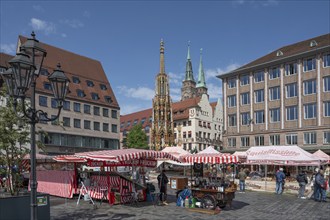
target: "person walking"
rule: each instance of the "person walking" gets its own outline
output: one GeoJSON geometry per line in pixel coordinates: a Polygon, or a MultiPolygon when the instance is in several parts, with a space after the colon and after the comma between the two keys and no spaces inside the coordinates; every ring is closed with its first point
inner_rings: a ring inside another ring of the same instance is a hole
{"type": "Polygon", "coordinates": [[[306,185],[308,182],[307,176],[305,171],[303,170],[297,175],[296,179],[299,184],[299,191],[298,198],[305,199],[307,198],[304,196],[306,185]]]}
{"type": "Polygon", "coordinates": [[[318,174],[315,179],[315,182],[318,189],[318,193],[317,197],[314,197],[314,200],[320,202],[326,202],[326,182],[324,176],[324,170],[320,169],[318,174]]]}
{"type": "Polygon", "coordinates": [[[245,181],[247,177],[247,175],[244,169],[242,168],[241,168],[239,173],[238,174],[239,181],[240,191],[241,193],[245,193],[245,181]]]}
{"type": "Polygon", "coordinates": [[[275,190],[276,194],[282,194],[283,190],[283,187],[285,179],[285,175],[283,171],[283,168],[280,168],[275,175],[276,179],[276,188],[275,190]]]}
{"type": "Polygon", "coordinates": [[[159,189],[161,194],[160,195],[160,199],[163,203],[164,205],[168,205],[166,201],[167,197],[167,183],[169,182],[167,177],[165,173],[165,170],[162,170],[160,174],[157,176],[158,184],[159,189]]]}

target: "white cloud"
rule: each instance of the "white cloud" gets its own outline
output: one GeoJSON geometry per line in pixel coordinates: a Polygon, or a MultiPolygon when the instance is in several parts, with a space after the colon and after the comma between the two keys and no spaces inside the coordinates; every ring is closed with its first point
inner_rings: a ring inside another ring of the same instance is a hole
{"type": "Polygon", "coordinates": [[[153,99],[155,93],[154,90],[146,87],[130,88],[129,88],[126,86],[118,86],[119,92],[120,94],[124,94],[126,97],[143,100],[152,100],[152,97],[153,99]]]}
{"type": "Polygon", "coordinates": [[[150,100],[150,104],[149,107],[146,103],[146,105],[139,105],[138,103],[130,104],[126,104],[120,105],[121,109],[120,114],[123,115],[124,115],[136,112],[150,108],[152,108],[152,103],[150,100]]]}
{"type": "Polygon", "coordinates": [[[39,5],[34,5],[32,6],[34,10],[40,12],[44,12],[45,11],[43,7],[39,5]]]}
{"type": "Polygon", "coordinates": [[[43,32],[47,35],[54,33],[56,33],[56,28],[55,24],[51,22],[47,22],[36,18],[32,18],[30,21],[30,24],[34,30],[39,31],[45,31],[43,32]]]}
{"type": "Polygon", "coordinates": [[[83,14],[83,16],[89,18],[91,14],[90,13],[89,11],[84,11],[83,14]]]}
{"type": "Polygon", "coordinates": [[[211,69],[207,69],[204,71],[205,75],[205,77],[206,81],[207,81],[214,78],[219,75],[224,73],[229,72],[240,67],[240,65],[236,63],[233,63],[229,65],[223,69],[221,68],[211,69]]]}
{"type": "Polygon", "coordinates": [[[16,45],[14,44],[0,44],[0,51],[4,52],[5,53],[14,55],[16,52],[16,45]]]}
{"type": "Polygon", "coordinates": [[[211,83],[207,84],[209,97],[211,99],[217,99],[221,97],[222,97],[222,87],[219,85],[221,85],[220,80],[219,80],[218,84],[215,84],[211,83]]]}
{"type": "Polygon", "coordinates": [[[63,20],[60,20],[60,23],[67,25],[73,28],[80,28],[84,27],[84,24],[80,21],[76,19],[71,19],[73,20],[67,19],[63,20]]]}
{"type": "Polygon", "coordinates": [[[60,35],[64,38],[68,37],[67,36],[67,34],[63,33],[60,35]]]}
{"type": "Polygon", "coordinates": [[[232,2],[234,6],[238,6],[247,4],[252,6],[255,7],[261,6],[266,7],[271,6],[275,6],[279,4],[279,0],[233,0],[232,2]]]}
{"type": "Polygon", "coordinates": [[[181,87],[182,83],[183,78],[184,80],[184,75],[186,74],[182,73],[178,73],[180,74],[169,72],[168,75],[170,84],[176,85],[180,85],[181,87]]]}

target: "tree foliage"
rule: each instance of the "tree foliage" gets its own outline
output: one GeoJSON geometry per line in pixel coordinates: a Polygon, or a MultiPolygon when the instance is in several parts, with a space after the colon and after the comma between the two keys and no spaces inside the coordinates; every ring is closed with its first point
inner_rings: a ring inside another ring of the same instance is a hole
{"type": "Polygon", "coordinates": [[[147,136],[143,129],[141,124],[137,124],[130,130],[127,136],[126,143],[127,147],[129,148],[148,149],[149,147],[148,148],[147,136]]]}
{"type": "MultiPolygon", "coordinates": [[[[30,150],[24,145],[29,142],[29,129],[27,123],[15,114],[12,102],[13,103],[11,99],[8,99],[6,106],[0,105],[0,164],[3,167],[0,172],[4,172],[0,176],[6,176],[6,188],[12,195],[17,194],[22,183],[21,175],[23,158],[30,150]]],[[[0,103],[4,103],[5,99],[4,91],[0,91],[0,103]]]]}

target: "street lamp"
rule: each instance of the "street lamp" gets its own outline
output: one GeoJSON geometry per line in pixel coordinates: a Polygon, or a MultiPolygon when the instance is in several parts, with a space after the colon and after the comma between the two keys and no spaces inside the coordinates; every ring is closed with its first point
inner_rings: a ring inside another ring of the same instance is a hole
{"type": "Polygon", "coordinates": [[[36,152],[35,127],[36,123],[43,121],[54,121],[59,117],[68,88],[69,80],[61,69],[60,63],[57,68],[48,78],[52,86],[54,97],[58,104],[58,113],[56,117],[49,118],[46,112],[36,109],[35,98],[35,93],[36,81],[40,72],[46,52],[41,46],[38,40],[36,40],[34,32],[31,33],[32,38],[28,38],[26,42],[20,47],[20,52],[12,59],[8,62],[11,66],[8,70],[1,74],[5,81],[9,95],[14,98],[14,109],[17,104],[17,99],[20,99],[23,109],[23,117],[27,118],[28,123],[31,125],[31,150],[30,154],[31,172],[30,186],[31,190],[30,204],[31,208],[30,219],[33,220],[37,219],[37,192],[36,169],[36,152]],[[29,89],[31,92],[31,103],[27,106],[25,101],[29,89]]]}

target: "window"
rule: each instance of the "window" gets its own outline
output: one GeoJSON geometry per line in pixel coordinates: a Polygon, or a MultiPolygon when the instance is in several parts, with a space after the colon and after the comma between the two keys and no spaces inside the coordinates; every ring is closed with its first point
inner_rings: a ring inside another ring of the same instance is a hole
{"type": "Polygon", "coordinates": [[[103,116],[105,117],[109,117],[109,109],[105,108],[103,108],[103,116]]]}
{"type": "Polygon", "coordinates": [[[152,116],[150,116],[149,119],[149,123],[153,122],[152,121],[152,116]]]}
{"type": "Polygon", "coordinates": [[[250,146],[250,144],[249,137],[241,137],[241,145],[242,147],[246,147],[250,146]]]}
{"type": "Polygon", "coordinates": [[[304,144],[315,144],[317,143],[316,139],[317,141],[316,137],[317,138],[316,132],[308,132],[304,133],[304,144]]]}
{"type": "Polygon", "coordinates": [[[287,134],[286,137],[286,144],[289,145],[297,145],[297,134],[287,134]]]}
{"type": "Polygon", "coordinates": [[[250,104],[250,96],[249,92],[245,93],[242,93],[241,96],[241,105],[246,105],[250,104]]]}
{"type": "Polygon", "coordinates": [[[105,132],[109,132],[109,124],[107,123],[103,123],[103,131],[105,132]]]}
{"type": "Polygon", "coordinates": [[[330,53],[325,55],[323,57],[323,67],[330,67],[330,53]]]}
{"type": "Polygon", "coordinates": [[[264,146],[264,136],[255,136],[255,146],[264,146]]]}
{"type": "Polygon", "coordinates": [[[116,124],[112,124],[112,130],[111,128],[112,133],[117,133],[117,125],[116,124]]]}
{"type": "Polygon", "coordinates": [[[74,111],[76,112],[80,112],[81,111],[80,108],[80,103],[78,103],[74,102],[74,111]]]}
{"type": "Polygon", "coordinates": [[[106,96],[104,97],[106,102],[110,104],[112,103],[112,98],[110,96],[106,96]]]}
{"type": "Polygon", "coordinates": [[[45,96],[39,96],[39,106],[43,106],[47,107],[47,97],[45,96]]]}
{"type": "Polygon", "coordinates": [[[305,104],[304,107],[304,118],[307,119],[311,119],[316,118],[316,114],[317,112],[316,107],[316,103],[312,103],[310,104],[305,104]]]}
{"type": "Polygon", "coordinates": [[[43,86],[44,84],[44,89],[47,90],[52,90],[52,87],[50,83],[46,82],[44,82],[43,86]]]}
{"type": "Polygon", "coordinates": [[[111,116],[112,118],[117,119],[117,110],[111,110],[111,116]]]}
{"type": "Polygon", "coordinates": [[[84,120],[84,129],[91,129],[91,122],[88,120],[84,120]]]}
{"type": "Polygon", "coordinates": [[[259,89],[261,90],[255,90],[255,103],[259,103],[264,102],[264,89],[259,89]]]}
{"type": "Polygon", "coordinates": [[[79,84],[80,82],[79,77],[73,76],[72,78],[72,82],[76,84],[79,84]]]}
{"type": "Polygon", "coordinates": [[[81,120],[79,119],[74,119],[74,128],[81,128],[81,120]]]}
{"type": "Polygon", "coordinates": [[[228,88],[236,88],[236,78],[232,78],[228,80],[228,88]]]}
{"type": "Polygon", "coordinates": [[[297,106],[290,106],[286,108],[286,120],[289,121],[293,120],[297,120],[298,117],[297,106]]]}
{"type": "Polygon", "coordinates": [[[99,98],[99,97],[97,93],[91,93],[92,100],[98,100],[99,98]]]}
{"type": "Polygon", "coordinates": [[[274,134],[276,135],[270,135],[270,142],[269,140],[270,144],[271,145],[280,145],[280,135],[278,134],[274,134]]]}
{"type": "Polygon", "coordinates": [[[131,121],[128,121],[126,126],[129,127],[131,125],[131,121]]]}
{"type": "Polygon", "coordinates": [[[231,126],[236,126],[236,114],[232,114],[234,115],[228,115],[228,125],[231,126]]]}
{"type": "Polygon", "coordinates": [[[228,96],[228,107],[235,107],[236,105],[236,95],[230,95],[232,96],[228,96]]]}
{"type": "Polygon", "coordinates": [[[257,82],[263,82],[264,80],[264,71],[257,71],[259,72],[255,72],[254,75],[254,81],[257,82]]]}
{"type": "Polygon", "coordinates": [[[246,75],[242,75],[240,78],[240,83],[243,87],[243,85],[248,85],[249,83],[249,76],[247,73],[246,75]]]}
{"type": "MultiPolygon", "coordinates": [[[[59,125],[59,118],[58,118],[55,120],[51,121],[51,124],[54,125],[59,125]]],[[[56,115],[51,115],[51,119],[52,119],[56,118],[56,115]]]]}
{"type": "Polygon", "coordinates": [[[70,118],[66,117],[63,117],[63,126],[66,127],[70,127],[70,118]]]}
{"type": "Polygon", "coordinates": [[[87,80],[86,81],[88,87],[93,87],[94,85],[93,81],[87,80]]]}
{"type": "Polygon", "coordinates": [[[231,147],[236,147],[236,138],[228,138],[228,146],[231,147]]]}
{"type": "Polygon", "coordinates": [[[70,101],[64,101],[63,104],[63,110],[68,110],[69,112],[70,108],[70,101]]]}
{"type": "Polygon", "coordinates": [[[94,122],[94,130],[99,131],[100,131],[100,122],[94,122]]]}
{"type": "Polygon", "coordinates": [[[279,100],[280,98],[280,87],[279,86],[275,87],[269,88],[269,100],[271,101],[275,100],[279,100]]]}
{"type": "Polygon", "coordinates": [[[98,115],[99,117],[100,113],[100,107],[94,106],[93,111],[94,115],[98,115]]]}
{"type": "Polygon", "coordinates": [[[85,97],[85,94],[83,90],[78,89],[77,92],[77,96],[80,97],[85,97]]]}
{"type": "Polygon", "coordinates": [[[274,108],[276,109],[271,109],[269,110],[270,114],[270,122],[274,123],[275,122],[279,122],[280,120],[280,108],[274,108]]]}
{"type": "Polygon", "coordinates": [[[256,124],[260,124],[264,123],[264,110],[260,111],[255,111],[255,122],[256,124]]]}
{"type": "Polygon", "coordinates": [[[191,126],[192,124],[190,119],[188,122],[188,126],[191,126]]]}
{"type": "Polygon", "coordinates": [[[102,90],[107,90],[107,88],[105,84],[100,84],[101,91],[102,90]]]}
{"type": "Polygon", "coordinates": [[[330,92],[330,76],[327,76],[323,78],[324,84],[324,92],[330,92]]]}
{"type": "Polygon", "coordinates": [[[323,143],[326,144],[330,144],[330,131],[325,131],[324,134],[323,143]]]}
{"type": "Polygon", "coordinates": [[[297,72],[297,63],[293,63],[289,64],[286,64],[285,67],[285,73],[287,76],[296,74],[297,72]]]}
{"type": "Polygon", "coordinates": [[[316,94],[316,80],[307,80],[309,81],[305,81],[303,82],[304,90],[304,95],[315,94],[316,94]]]}
{"type": "Polygon", "coordinates": [[[297,95],[297,83],[293,83],[291,84],[287,84],[286,87],[286,96],[287,98],[296,97],[297,95]]]}
{"type": "Polygon", "coordinates": [[[49,74],[48,70],[44,68],[42,68],[41,67],[40,74],[44,76],[48,76],[49,74]]]}
{"type": "Polygon", "coordinates": [[[91,106],[87,104],[84,104],[84,113],[86,114],[90,114],[91,112],[91,106]]]}
{"type": "Polygon", "coordinates": [[[250,119],[250,113],[248,112],[244,112],[246,113],[241,113],[241,124],[244,125],[249,125],[250,119]]]}
{"type": "Polygon", "coordinates": [[[139,119],[135,119],[133,123],[133,127],[134,126],[137,124],[138,120],[139,119]]]}
{"type": "Polygon", "coordinates": [[[44,114],[40,114],[39,117],[39,122],[43,124],[48,124],[46,116],[44,114]]]}
{"type": "Polygon", "coordinates": [[[275,68],[271,68],[269,71],[269,79],[275,79],[280,77],[280,68],[278,67],[273,67],[275,68]]]}
{"type": "Polygon", "coordinates": [[[303,62],[303,68],[304,72],[306,72],[310,71],[315,70],[316,64],[316,59],[314,58],[308,58],[310,59],[305,59],[303,62]]]}
{"type": "Polygon", "coordinates": [[[57,100],[54,98],[52,98],[51,101],[51,107],[53,108],[57,108],[58,107],[57,100]]]}
{"type": "Polygon", "coordinates": [[[324,116],[326,117],[330,117],[330,101],[326,101],[325,103],[324,101],[324,116]]]}

